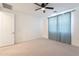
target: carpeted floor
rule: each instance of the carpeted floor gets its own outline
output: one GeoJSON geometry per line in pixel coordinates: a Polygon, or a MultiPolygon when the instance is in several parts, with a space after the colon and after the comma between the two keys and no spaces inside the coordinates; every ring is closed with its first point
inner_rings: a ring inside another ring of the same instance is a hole
{"type": "Polygon", "coordinates": [[[79,47],[77,47],[65,44],[61,43],[55,41],[42,38],[38,39],[36,39],[32,40],[17,44],[12,46],[8,46],[6,47],[0,48],[0,55],[7,56],[5,55],[10,56],[79,56],[79,47]]]}

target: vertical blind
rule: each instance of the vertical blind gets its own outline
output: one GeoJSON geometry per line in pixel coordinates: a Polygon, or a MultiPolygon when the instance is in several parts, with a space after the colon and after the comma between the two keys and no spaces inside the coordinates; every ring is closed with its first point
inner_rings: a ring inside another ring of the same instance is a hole
{"type": "Polygon", "coordinates": [[[71,44],[71,12],[69,12],[59,15],[48,18],[49,19],[48,23],[48,27],[49,39],[55,40],[58,41],[65,43],[71,44]]]}

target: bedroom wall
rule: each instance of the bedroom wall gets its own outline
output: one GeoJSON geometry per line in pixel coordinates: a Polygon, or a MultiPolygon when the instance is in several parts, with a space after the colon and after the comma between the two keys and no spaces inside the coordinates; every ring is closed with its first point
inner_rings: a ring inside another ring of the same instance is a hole
{"type": "Polygon", "coordinates": [[[38,38],[41,36],[40,30],[40,26],[41,22],[40,18],[36,17],[35,16],[24,13],[16,13],[16,30],[15,28],[16,32],[16,43],[30,40],[38,38]]]}
{"type": "Polygon", "coordinates": [[[33,9],[37,8],[36,7],[34,4],[26,3],[28,4],[20,3],[16,4],[18,3],[13,4],[15,3],[11,3],[11,4],[13,7],[13,11],[15,14],[15,40],[16,38],[15,42],[17,43],[26,41],[38,38],[41,36],[40,28],[41,22],[41,18],[36,14],[35,14],[33,9]],[[32,7],[31,8],[31,6],[32,6],[32,7]]]}
{"type": "Polygon", "coordinates": [[[48,38],[48,18],[46,17],[47,18],[43,18],[42,23],[42,27],[41,25],[42,29],[41,27],[41,33],[42,37],[49,39],[48,38]]]}
{"type": "Polygon", "coordinates": [[[77,9],[73,12],[72,13],[72,45],[79,46],[79,8],[75,8],[77,9]]]}

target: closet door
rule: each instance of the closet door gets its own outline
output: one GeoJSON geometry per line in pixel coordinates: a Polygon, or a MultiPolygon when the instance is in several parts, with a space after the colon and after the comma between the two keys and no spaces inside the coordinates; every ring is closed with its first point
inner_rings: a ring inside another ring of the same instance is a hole
{"type": "Polygon", "coordinates": [[[14,44],[14,14],[6,12],[0,11],[0,47],[8,45],[14,44]]]}
{"type": "Polygon", "coordinates": [[[57,40],[58,36],[57,38],[57,17],[51,17],[50,19],[49,17],[48,24],[48,33],[49,37],[48,35],[49,39],[56,40],[57,40]]]}
{"type": "Polygon", "coordinates": [[[66,14],[59,15],[58,18],[58,31],[60,38],[59,38],[61,42],[71,44],[71,13],[64,13],[66,14]]]}

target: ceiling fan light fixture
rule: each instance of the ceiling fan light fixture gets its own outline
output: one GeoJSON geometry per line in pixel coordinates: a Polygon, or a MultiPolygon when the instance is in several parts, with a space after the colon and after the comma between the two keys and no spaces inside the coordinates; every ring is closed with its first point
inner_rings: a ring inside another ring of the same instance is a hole
{"type": "Polygon", "coordinates": [[[42,8],[40,9],[44,11],[45,9],[46,8],[42,8]]]}

